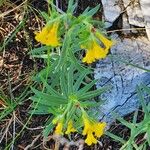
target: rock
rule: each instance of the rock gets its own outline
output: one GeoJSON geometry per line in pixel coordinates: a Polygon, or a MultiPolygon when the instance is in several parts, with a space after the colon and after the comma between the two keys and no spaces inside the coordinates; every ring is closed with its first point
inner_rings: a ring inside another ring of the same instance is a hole
{"type": "Polygon", "coordinates": [[[133,25],[141,27],[144,27],[145,25],[144,21],[144,17],[142,11],[140,7],[139,0],[134,0],[132,3],[131,0],[127,0],[123,0],[124,4],[125,7],[127,12],[128,18],[130,24],[133,25]]]}
{"type": "Polygon", "coordinates": [[[147,34],[147,35],[150,41],[150,1],[146,0],[140,0],[140,4],[144,18],[145,26],[147,34]]]}
{"type": "Polygon", "coordinates": [[[102,110],[101,114],[98,118],[111,123],[116,118],[113,118],[111,112],[114,111],[120,115],[123,116],[133,111],[139,107],[139,101],[137,97],[136,90],[137,85],[141,85],[139,84],[144,83],[147,85],[150,85],[150,73],[136,67],[131,66],[133,65],[128,65],[119,60],[119,59],[144,68],[150,69],[150,42],[144,37],[132,38],[128,38],[120,39],[119,37],[115,37],[117,42],[117,44],[111,49],[112,57],[112,58],[108,57],[105,59],[98,62],[95,69],[94,75],[95,79],[98,79],[97,86],[96,84],[97,88],[99,88],[105,86],[109,86],[111,90],[109,90],[100,97],[104,100],[104,104],[98,110],[102,110]]]}
{"type": "MultiPolygon", "coordinates": [[[[150,1],[146,0],[121,0],[123,1],[115,0],[101,0],[103,6],[104,18],[105,22],[107,22],[106,24],[106,28],[108,28],[113,25],[113,24],[120,15],[122,15],[122,24],[123,32],[126,34],[131,33],[129,29],[132,27],[134,28],[134,26],[138,27],[142,27],[145,28],[147,35],[147,36],[150,41],[150,5],[150,1]],[[128,30],[125,30],[126,29],[128,30]]],[[[137,31],[131,29],[132,32],[137,33],[137,31]]]]}
{"type": "Polygon", "coordinates": [[[103,5],[104,18],[106,22],[108,22],[112,24],[119,16],[121,12],[121,8],[117,5],[116,5],[118,2],[118,0],[110,0],[112,1],[108,0],[101,0],[101,1],[103,5]]]}
{"type": "Polygon", "coordinates": [[[106,29],[112,26],[112,23],[108,22],[105,22],[105,27],[106,29]]]}
{"type": "Polygon", "coordinates": [[[122,17],[123,22],[122,27],[123,29],[127,29],[122,31],[126,34],[127,34],[131,33],[130,26],[128,19],[126,14],[123,14],[122,17]]]}

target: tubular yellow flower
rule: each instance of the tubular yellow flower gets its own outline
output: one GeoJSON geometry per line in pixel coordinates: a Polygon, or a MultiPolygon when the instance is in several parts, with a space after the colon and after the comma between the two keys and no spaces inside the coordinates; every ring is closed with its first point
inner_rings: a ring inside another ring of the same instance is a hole
{"type": "Polygon", "coordinates": [[[83,115],[84,129],[82,134],[85,135],[87,135],[87,137],[85,141],[85,143],[88,143],[86,144],[91,145],[92,143],[96,144],[97,143],[97,139],[95,138],[98,138],[102,136],[103,135],[106,124],[106,123],[93,122],[89,120],[86,116],[83,115]]]}
{"type": "Polygon", "coordinates": [[[82,62],[85,62],[89,64],[96,61],[97,59],[101,59],[106,57],[108,52],[108,49],[107,51],[98,44],[97,41],[92,41],[91,46],[88,48],[87,48],[83,46],[81,46],[85,49],[87,49],[86,56],[83,58],[82,62]]]}
{"type": "Polygon", "coordinates": [[[96,137],[95,139],[92,133],[93,132],[89,132],[87,135],[87,137],[85,141],[85,144],[86,142],[88,146],[89,144],[89,146],[94,143],[95,145],[97,142],[96,137]]]}
{"type": "Polygon", "coordinates": [[[55,132],[55,134],[59,135],[63,134],[62,129],[63,129],[63,125],[62,122],[59,122],[56,127],[55,132]]]}
{"type": "Polygon", "coordinates": [[[89,49],[86,54],[87,55],[83,58],[82,62],[90,64],[91,63],[95,61],[95,58],[93,54],[93,50],[91,49],[89,49]]]}
{"type": "Polygon", "coordinates": [[[73,123],[71,119],[68,123],[68,126],[66,131],[65,134],[70,134],[72,132],[76,132],[76,130],[73,126],[73,123]]]}
{"type": "Polygon", "coordinates": [[[49,26],[47,25],[42,29],[43,30],[38,33],[36,31],[35,34],[36,35],[35,38],[37,41],[48,46],[51,46],[56,47],[60,45],[58,35],[57,35],[59,23],[57,22],[49,26]]]}
{"type": "Polygon", "coordinates": [[[104,122],[98,122],[100,123],[95,123],[94,126],[95,132],[95,136],[99,138],[100,137],[104,134],[104,130],[106,126],[106,123],[104,122]]]}
{"type": "Polygon", "coordinates": [[[87,50],[86,55],[83,59],[82,62],[88,63],[89,64],[96,61],[96,60],[105,58],[107,55],[111,46],[113,45],[113,42],[112,41],[108,39],[104,36],[98,32],[95,33],[96,38],[98,38],[98,40],[102,42],[104,46],[104,48],[101,47],[99,43],[95,40],[94,39],[91,41],[89,41],[90,43],[91,44],[87,43],[87,46],[82,45],[81,48],[85,49],[87,50]]]}
{"type": "Polygon", "coordinates": [[[98,32],[96,32],[96,35],[99,40],[104,44],[106,52],[107,51],[108,51],[110,47],[114,44],[113,41],[110,40],[105,37],[105,36],[98,32]]]}

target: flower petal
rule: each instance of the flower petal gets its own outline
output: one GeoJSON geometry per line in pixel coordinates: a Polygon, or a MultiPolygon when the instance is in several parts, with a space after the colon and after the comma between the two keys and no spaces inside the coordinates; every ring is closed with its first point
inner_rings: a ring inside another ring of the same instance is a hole
{"type": "Polygon", "coordinates": [[[51,46],[55,47],[60,45],[59,41],[59,37],[58,39],[57,35],[59,23],[57,22],[55,23],[54,24],[50,26],[46,25],[39,33],[35,32],[35,36],[36,34],[35,38],[37,41],[48,46],[51,46]]]}

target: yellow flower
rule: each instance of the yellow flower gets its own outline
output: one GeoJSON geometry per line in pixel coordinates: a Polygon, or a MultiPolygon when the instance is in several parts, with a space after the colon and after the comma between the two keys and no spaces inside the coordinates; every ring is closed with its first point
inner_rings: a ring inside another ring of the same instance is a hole
{"type": "Polygon", "coordinates": [[[85,62],[89,64],[96,61],[96,60],[105,58],[107,55],[111,46],[113,45],[113,42],[110,40],[109,40],[101,34],[98,32],[95,33],[95,34],[98,39],[99,40],[103,43],[104,47],[103,49],[98,42],[94,39],[90,41],[89,40],[90,44],[88,42],[86,46],[82,45],[81,48],[86,49],[86,55],[83,59],[82,62],[85,62]]]}
{"type": "Polygon", "coordinates": [[[51,46],[56,47],[60,45],[58,35],[57,35],[59,23],[57,22],[53,24],[49,26],[50,25],[46,25],[39,33],[35,32],[35,36],[36,34],[35,38],[37,41],[48,46],[51,46]]]}
{"type": "MultiPolygon", "coordinates": [[[[92,41],[91,46],[88,48],[85,47],[85,49],[87,49],[86,55],[83,59],[82,62],[85,62],[89,64],[96,61],[97,59],[101,59],[106,57],[108,52],[109,51],[107,51],[98,44],[97,41],[92,41]]],[[[82,47],[84,47],[83,45],[82,47]]]]}
{"type": "Polygon", "coordinates": [[[102,123],[90,121],[87,117],[88,116],[83,115],[84,129],[82,134],[85,135],[87,135],[87,137],[85,141],[85,143],[88,143],[86,144],[91,145],[92,143],[96,144],[97,143],[97,139],[95,138],[98,138],[102,136],[103,135],[106,124],[107,123],[102,123]]]}
{"type": "Polygon", "coordinates": [[[93,132],[89,132],[87,135],[87,137],[85,141],[85,144],[86,142],[88,146],[89,144],[89,146],[94,143],[95,145],[97,142],[96,137],[95,139],[92,133],[93,132]]]}
{"type": "Polygon", "coordinates": [[[62,129],[63,129],[63,125],[62,122],[58,122],[60,123],[57,123],[57,125],[55,129],[55,134],[59,135],[63,134],[62,129]]]}
{"type": "Polygon", "coordinates": [[[72,132],[76,132],[76,130],[73,126],[73,123],[71,119],[68,123],[68,126],[66,131],[65,134],[70,134],[72,132]]]}
{"type": "Polygon", "coordinates": [[[100,137],[104,134],[104,130],[106,126],[106,123],[104,122],[98,122],[100,123],[95,123],[94,126],[95,132],[95,136],[99,138],[100,137]]]}
{"type": "Polygon", "coordinates": [[[108,51],[110,47],[114,44],[114,42],[108,39],[100,33],[98,32],[96,32],[96,35],[99,40],[104,44],[106,52],[107,51],[108,51]]]}

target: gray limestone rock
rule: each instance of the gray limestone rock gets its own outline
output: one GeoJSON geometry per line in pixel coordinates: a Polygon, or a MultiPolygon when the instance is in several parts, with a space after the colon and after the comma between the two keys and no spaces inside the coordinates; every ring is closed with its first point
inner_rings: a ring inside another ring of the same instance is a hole
{"type": "MultiPolygon", "coordinates": [[[[101,0],[103,7],[104,19],[106,23],[106,28],[110,27],[118,17],[122,14],[122,25],[123,29],[127,29],[128,30],[123,30],[125,34],[126,33],[130,33],[130,25],[132,25],[138,27],[142,27],[146,29],[147,36],[150,41],[150,1],[148,0],[111,0],[101,0]]],[[[135,32],[135,30],[132,31],[135,32]]]]}
{"type": "Polygon", "coordinates": [[[98,79],[97,86],[96,84],[97,88],[99,88],[105,86],[109,86],[111,90],[109,90],[100,97],[104,100],[104,104],[98,110],[102,110],[101,114],[98,118],[108,122],[112,122],[115,118],[112,117],[111,113],[114,111],[122,116],[123,116],[133,111],[139,107],[139,101],[137,97],[136,91],[136,87],[142,83],[147,84],[145,85],[150,85],[150,73],[138,68],[131,65],[127,65],[125,62],[140,66],[141,67],[148,69],[150,69],[150,43],[145,37],[131,38],[127,38],[121,39],[115,35],[115,36],[117,43],[111,48],[112,57],[108,57],[105,59],[98,62],[95,69],[95,79],[98,79]]]}
{"type": "Polygon", "coordinates": [[[108,0],[101,0],[101,1],[103,5],[104,18],[106,22],[108,22],[112,24],[119,16],[121,12],[121,8],[117,5],[116,5],[118,2],[118,0],[110,0],[112,1],[108,0]]]}
{"type": "Polygon", "coordinates": [[[147,34],[147,35],[150,41],[150,1],[148,0],[140,0],[140,4],[142,12],[144,17],[144,21],[147,34]]]}
{"type": "Polygon", "coordinates": [[[129,0],[123,0],[125,8],[126,8],[127,16],[128,14],[128,19],[130,24],[133,25],[141,27],[144,27],[145,26],[143,13],[140,7],[140,5],[139,0],[131,0],[133,1],[129,0]]]}

